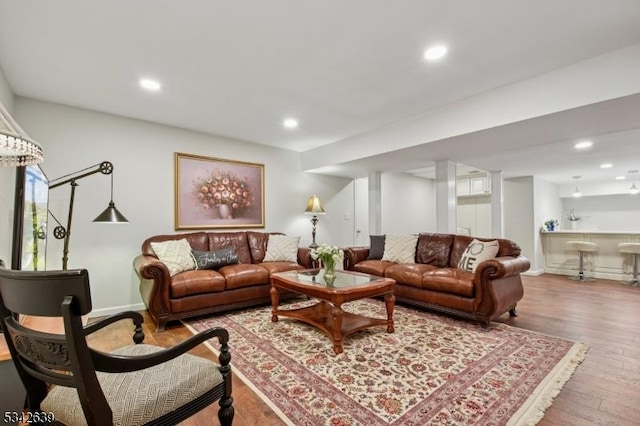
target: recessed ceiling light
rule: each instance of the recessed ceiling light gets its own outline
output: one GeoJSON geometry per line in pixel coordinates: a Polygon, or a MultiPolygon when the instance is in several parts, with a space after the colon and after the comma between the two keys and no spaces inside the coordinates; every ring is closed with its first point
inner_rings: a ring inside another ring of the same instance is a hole
{"type": "Polygon", "coordinates": [[[624,180],[627,178],[624,176],[617,176],[616,175],[615,180],[624,180]]]}
{"type": "Polygon", "coordinates": [[[594,144],[590,141],[583,141],[576,143],[574,146],[575,149],[585,149],[589,148],[594,144]]]}
{"type": "Polygon", "coordinates": [[[600,165],[600,168],[605,169],[611,168],[614,166],[610,163],[604,163],[600,165]]]}
{"type": "Polygon", "coordinates": [[[161,85],[158,81],[150,79],[141,79],[139,83],[141,87],[147,90],[152,91],[158,91],[161,89],[161,85]]]}
{"type": "Polygon", "coordinates": [[[448,50],[446,46],[442,45],[438,45],[428,48],[424,53],[424,59],[428,61],[432,61],[437,60],[441,58],[446,55],[447,51],[448,50]]]}
{"type": "Polygon", "coordinates": [[[298,121],[295,119],[291,118],[287,118],[283,120],[283,126],[290,129],[293,129],[298,127],[298,121]]]}

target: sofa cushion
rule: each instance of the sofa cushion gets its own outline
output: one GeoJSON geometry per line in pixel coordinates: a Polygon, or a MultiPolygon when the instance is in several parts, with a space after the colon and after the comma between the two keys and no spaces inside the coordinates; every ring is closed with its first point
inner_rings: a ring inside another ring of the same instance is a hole
{"type": "Polygon", "coordinates": [[[221,292],[225,290],[225,278],[218,272],[211,270],[192,270],[179,273],[172,277],[170,288],[170,294],[171,298],[179,298],[199,294],[221,292]]]}
{"type": "Polygon", "coordinates": [[[479,264],[484,261],[495,258],[499,248],[499,243],[497,240],[489,241],[482,241],[475,239],[468,245],[465,251],[464,251],[458,264],[458,268],[473,272],[474,272],[479,264]]]}
{"type": "Polygon", "coordinates": [[[197,269],[216,269],[222,266],[238,263],[238,255],[233,247],[226,248],[212,251],[202,251],[192,250],[192,254],[196,263],[197,269]]]}
{"type": "Polygon", "coordinates": [[[263,262],[264,257],[266,253],[267,246],[267,242],[270,234],[265,232],[247,231],[247,236],[252,262],[256,264],[263,262]]]}
{"type": "Polygon", "coordinates": [[[385,240],[385,235],[370,235],[370,246],[369,251],[368,260],[381,260],[384,254],[385,240]]]}
{"type": "Polygon", "coordinates": [[[269,274],[269,276],[274,273],[290,271],[300,269],[304,269],[304,267],[296,263],[292,262],[265,262],[257,265],[267,270],[269,274]]]}
{"type": "Polygon", "coordinates": [[[360,262],[353,266],[353,270],[359,272],[365,273],[371,275],[384,276],[386,268],[392,266],[396,263],[382,260],[365,260],[360,262]]]}
{"type": "Polygon", "coordinates": [[[208,250],[211,251],[231,247],[235,248],[240,263],[252,263],[252,260],[248,243],[246,232],[212,232],[207,234],[209,239],[209,245],[208,250]]]}
{"type": "Polygon", "coordinates": [[[448,293],[471,298],[474,297],[474,283],[473,285],[474,274],[468,271],[455,268],[436,268],[423,274],[423,280],[422,285],[423,289],[439,292],[448,293]]]}
{"type": "Polygon", "coordinates": [[[267,244],[267,250],[263,260],[263,262],[272,262],[276,261],[281,262],[297,262],[297,256],[300,237],[281,235],[270,235],[267,244]]]}
{"type": "Polygon", "coordinates": [[[415,264],[394,264],[386,269],[384,273],[385,277],[394,279],[396,282],[413,286],[417,288],[422,288],[424,273],[438,268],[433,265],[421,264],[417,263],[415,264]]]}
{"type": "Polygon", "coordinates": [[[178,240],[172,240],[161,242],[151,242],[151,246],[157,257],[168,269],[171,276],[184,271],[191,270],[196,268],[196,264],[191,252],[191,247],[186,239],[180,239],[178,240]]]}
{"type": "Polygon", "coordinates": [[[384,253],[382,260],[399,263],[415,263],[416,244],[418,238],[416,235],[406,234],[387,234],[385,238],[385,244],[384,253]]]}
{"type": "Polygon", "coordinates": [[[263,284],[269,284],[269,274],[267,270],[259,265],[251,264],[237,264],[224,266],[218,269],[218,272],[224,276],[226,280],[226,290],[263,284]]]}
{"type": "Polygon", "coordinates": [[[451,248],[454,237],[452,234],[443,234],[423,233],[418,236],[416,252],[416,263],[431,264],[440,267],[444,267],[448,265],[451,248]]]}

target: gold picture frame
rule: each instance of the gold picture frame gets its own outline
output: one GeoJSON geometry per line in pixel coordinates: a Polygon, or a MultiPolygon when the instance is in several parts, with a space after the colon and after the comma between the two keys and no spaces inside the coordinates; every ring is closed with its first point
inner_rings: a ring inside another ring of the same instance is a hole
{"type": "Polygon", "coordinates": [[[264,186],[264,164],[230,160],[176,152],[175,157],[175,230],[196,229],[255,228],[265,227],[264,186]]]}

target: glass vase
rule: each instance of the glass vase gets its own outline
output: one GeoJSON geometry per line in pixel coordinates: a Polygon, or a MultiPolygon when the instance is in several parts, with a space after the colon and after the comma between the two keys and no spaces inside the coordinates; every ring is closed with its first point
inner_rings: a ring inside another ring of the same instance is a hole
{"type": "Polygon", "coordinates": [[[335,264],[332,258],[331,260],[323,261],[323,266],[324,270],[323,277],[324,281],[328,284],[333,284],[336,278],[335,271],[335,264]]]}

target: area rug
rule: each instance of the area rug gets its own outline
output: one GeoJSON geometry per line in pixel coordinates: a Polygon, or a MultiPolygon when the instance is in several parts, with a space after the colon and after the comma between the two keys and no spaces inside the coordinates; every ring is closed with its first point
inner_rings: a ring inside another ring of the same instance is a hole
{"type": "MultiPolygon", "coordinates": [[[[335,356],[330,339],[320,330],[292,318],[280,317],[278,323],[271,322],[271,307],[267,306],[186,322],[192,333],[216,326],[225,327],[230,333],[233,372],[252,388],[288,425],[475,425],[536,424],[585,356],[588,348],[584,344],[532,332],[493,322],[491,329],[482,329],[479,325],[396,305],[394,314],[395,332],[388,334],[383,326],[360,331],[344,339],[344,353],[335,356]]],[[[365,300],[343,305],[344,310],[385,319],[386,313],[383,302],[365,300]]],[[[299,300],[284,307],[297,308],[313,302],[299,300]]]]}

